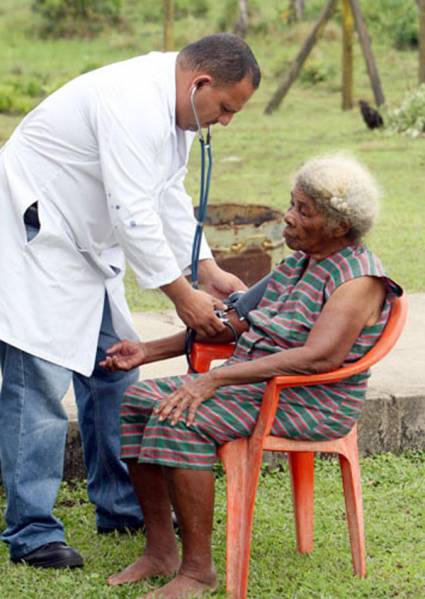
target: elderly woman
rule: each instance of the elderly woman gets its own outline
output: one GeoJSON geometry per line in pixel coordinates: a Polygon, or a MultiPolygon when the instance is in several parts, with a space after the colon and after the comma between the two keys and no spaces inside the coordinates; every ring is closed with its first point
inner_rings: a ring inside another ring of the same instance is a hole
{"type": "MultiPolygon", "coordinates": [[[[285,215],[284,241],[294,252],[273,271],[262,299],[243,324],[234,319],[240,334],[233,357],[222,366],[202,375],[193,374],[140,382],[128,389],[122,407],[122,458],[126,460],[145,517],[147,538],[145,551],[136,562],[108,580],[111,585],[137,581],[148,577],[176,575],[170,582],[148,597],[177,598],[197,595],[216,586],[216,577],[211,552],[211,540],[214,494],[213,466],[216,459],[217,447],[231,440],[251,434],[258,414],[266,381],[277,375],[327,371],[359,359],[375,344],[387,322],[392,294],[400,294],[400,288],[386,276],[380,262],[360,240],[371,227],[378,212],[378,187],[366,168],[353,159],[335,154],[310,160],[296,174],[288,208],[285,215]],[[183,556],[180,562],[172,521],[170,497],[176,512],[182,533],[183,556]]],[[[368,374],[364,373],[337,384],[283,390],[272,434],[295,439],[330,439],[346,435],[359,417],[364,400],[368,374]]],[[[170,338],[146,343],[124,341],[112,347],[103,365],[108,368],[126,370],[141,364],[183,354],[184,336],[178,335],[170,338]]]]}

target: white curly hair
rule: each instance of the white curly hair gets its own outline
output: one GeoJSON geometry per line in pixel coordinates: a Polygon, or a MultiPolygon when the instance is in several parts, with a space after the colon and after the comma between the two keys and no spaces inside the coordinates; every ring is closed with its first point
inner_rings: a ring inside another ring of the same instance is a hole
{"type": "Polygon", "coordinates": [[[379,185],[366,167],[355,158],[347,154],[338,153],[336,154],[320,156],[309,160],[297,171],[294,177],[293,186],[299,188],[307,195],[314,200],[317,206],[325,215],[331,228],[342,222],[350,224],[349,237],[354,240],[362,238],[372,227],[379,213],[379,201],[382,194],[379,185]]]}

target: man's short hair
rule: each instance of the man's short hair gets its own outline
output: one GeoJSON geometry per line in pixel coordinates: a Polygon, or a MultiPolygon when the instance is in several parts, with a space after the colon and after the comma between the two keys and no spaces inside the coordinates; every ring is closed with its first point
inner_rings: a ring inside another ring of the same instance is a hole
{"type": "Polygon", "coordinates": [[[236,35],[228,33],[221,33],[208,36],[188,45],[179,52],[179,63],[184,70],[204,71],[211,75],[217,84],[235,84],[250,74],[253,87],[257,89],[260,83],[261,77],[260,69],[252,51],[246,42],[236,35]]]}

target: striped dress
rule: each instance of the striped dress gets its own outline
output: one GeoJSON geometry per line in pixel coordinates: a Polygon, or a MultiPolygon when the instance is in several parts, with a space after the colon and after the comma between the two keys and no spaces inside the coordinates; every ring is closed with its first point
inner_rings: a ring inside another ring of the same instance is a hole
{"type": "MultiPolygon", "coordinates": [[[[345,360],[345,364],[358,360],[376,343],[388,319],[392,294],[400,295],[401,289],[386,276],[379,260],[361,243],[345,248],[319,262],[312,262],[301,250],[292,254],[274,270],[258,308],[249,314],[250,329],[240,337],[233,356],[226,364],[251,360],[304,345],[326,301],[339,286],[352,279],[363,276],[375,276],[383,279],[387,288],[387,294],[378,323],[363,329],[345,360]]],[[[137,459],[141,462],[194,469],[209,469],[215,464],[217,447],[231,440],[250,435],[255,425],[266,383],[231,385],[220,388],[214,396],[199,406],[194,422],[189,429],[182,420],[173,427],[168,421],[160,422],[152,412],[156,403],[171,393],[187,380],[200,375],[190,374],[182,376],[142,381],[128,388],[121,409],[121,459],[137,459]]],[[[363,373],[336,384],[292,388],[283,390],[272,431],[273,435],[296,439],[318,440],[338,438],[347,434],[359,417],[365,398],[368,373],[363,373]]]]}

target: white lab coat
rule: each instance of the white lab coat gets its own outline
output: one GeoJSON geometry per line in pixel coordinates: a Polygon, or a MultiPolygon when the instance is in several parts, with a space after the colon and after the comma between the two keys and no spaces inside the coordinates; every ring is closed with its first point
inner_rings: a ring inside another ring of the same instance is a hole
{"type": "MultiPolygon", "coordinates": [[[[194,134],[180,130],[175,124],[175,53],[152,53],[108,66],[74,79],[45,100],[24,119],[0,153],[0,339],[27,352],[86,375],[91,373],[94,366],[105,288],[110,301],[114,327],[119,337],[136,338],[124,295],[123,278],[126,258],[131,265],[142,287],[155,288],[174,281],[190,264],[195,222],[191,201],[183,186],[188,156],[194,134]],[[33,202],[38,202],[40,232],[28,243],[22,215],[33,202]]],[[[200,258],[209,258],[211,254],[204,238],[200,258]]]]}

